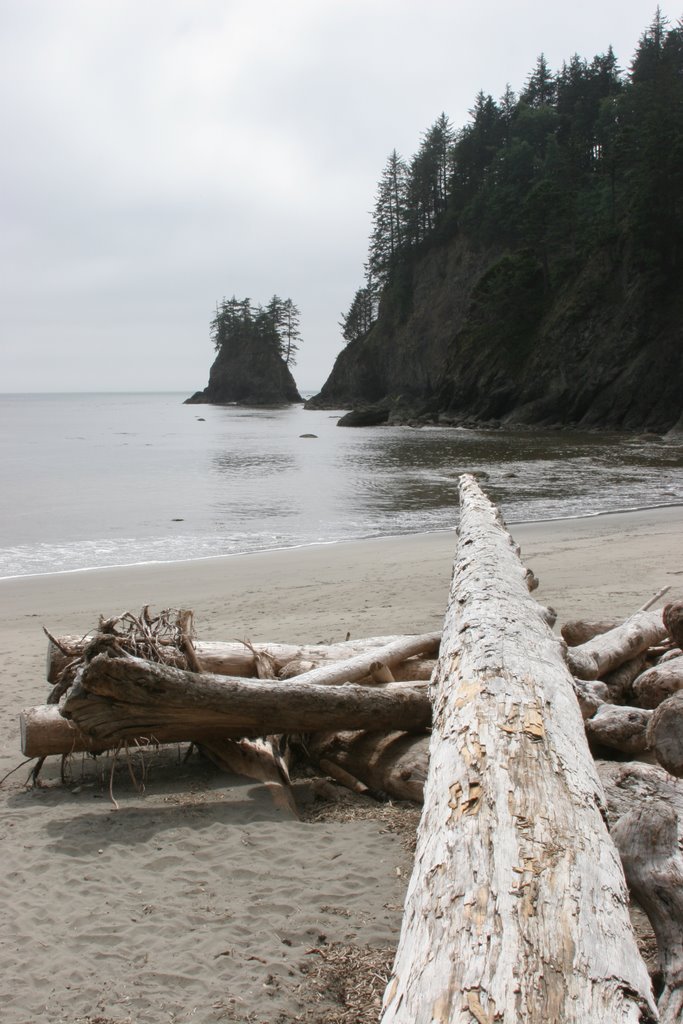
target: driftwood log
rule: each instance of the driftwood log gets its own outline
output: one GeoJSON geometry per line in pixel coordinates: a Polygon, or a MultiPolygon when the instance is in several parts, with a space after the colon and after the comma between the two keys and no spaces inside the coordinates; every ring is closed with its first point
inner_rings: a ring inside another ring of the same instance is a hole
{"type": "Polygon", "coordinates": [[[647,737],[648,744],[657,760],[670,774],[680,778],[683,777],[683,691],[679,691],[665,701],[652,713],[652,717],[648,726],[647,737]]]}
{"type": "Polygon", "coordinates": [[[637,611],[616,628],[597,635],[579,646],[567,648],[567,661],[571,671],[576,677],[588,680],[601,678],[639,655],[665,638],[668,634],[660,611],[637,611]]]}
{"type": "Polygon", "coordinates": [[[669,635],[678,647],[683,647],[683,600],[677,600],[666,605],[663,611],[663,620],[669,635]]]}
{"type": "Polygon", "coordinates": [[[85,665],[76,684],[71,689],[60,711],[83,732],[106,748],[139,736],[158,739],[163,729],[168,742],[194,739],[210,730],[215,735],[261,736],[273,733],[371,727],[379,729],[422,729],[429,725],[431,712],[427,683],[399,683],[373,687],[320,685],[310,681],[321,669],[287,682],[245,679],[190,672],[129,657],[117,658],[99,655],[85,665]]]}
{"type": "Polygon", "coordinates": [[[601,816],[601,788],[584,736],[583,725],[558,640],[551,633],[538,606],[526,591],[524,570],[497,512],[470,476],[460,478],[461,516],[453,579],[435,683],[436,695],[429,770],[415,860],[393,973],[384,997],[383,1024],[415,1024],[491,1022],[539,1024],[554,1021],[570,1024],[655,1021],[657,1017],[646,968],[638,952],[628,916],[626,891],[619,859],[601,816]]]}
{"type": "Polygon", "coordinates": [[[661,1024],[679,1024],[683,1019],[683,863],[678,842],[678,823],[676,810],[663,800],[655,800],[640,804],[619,819],[611,832],[619,850],[629,887],[650,920],[656,937],[661,972],[664,985],[658,1003],[661,1024]]]}
{"type": "Polygon", "coordinates": [[[683,688],[683,655],[677,655],[658,664],[646,670],[636,677],[632,685],[633,694],[637,704],[645,708],[655,708],[665,700],[683,688]]]}
{"type": "Polygon", "coordinates": [[[305,738],[304,747],[308,758],[331,775],[330,766],[336,766],[361,782],[372,791],[385,793],[392,798],[422,802],[429,757],[429,737],[425,735],[418,736],[403,732],[346,731],[335,733],[317,733],[305,738]]]}
{"type": "Polygon", "coordinates": [[[647,728],[653,712],[649,710],[605,703],[599,708],[594,716],[585,722],[586,735],[590,741],[629,755],[642,754],[647,748],[647,728]]]}
{"type": "MultiPolygon", "coordinates": [[[[258,658],[267,658],[273,669],[272,675],[285,678],[324,664],[344,661],[357,655],[383,648],[397,641],[404,642],[411,637],[391,635],[352,640],[331,644],[298,645],[279,643],[259,643],[207,641],[195,641],[193,646],[201,671],[229,676],[248,677],[258,676],[258,658]]],[[[66,635],[48,641],[46,673],[48,682],[55,683],[68,664],[83,655],[92,639],[66,635]]],[[[437,653],[440,639],[439,634],[430,634],[423,653],[432,656],[437,653]]],[[[169,645],[166,649],[168,657],[167,663],[179,667],[184,667],[175,648],[169,645]]],[[[416,668],[418,673],[404,676],[411,679],[428,678],[434,664],[429,664],[429,671],[425,676],[426,664],[416,668]]]]}
{"type": "Polygon", "coordinates": [[[620,625],[620,620],[615,619],[595,620],[585,620],[581,619],[568,621],[562,625],[560,631],[562,637],[570,647],[576,647],[600,635],[612,630],[620,625]]]}

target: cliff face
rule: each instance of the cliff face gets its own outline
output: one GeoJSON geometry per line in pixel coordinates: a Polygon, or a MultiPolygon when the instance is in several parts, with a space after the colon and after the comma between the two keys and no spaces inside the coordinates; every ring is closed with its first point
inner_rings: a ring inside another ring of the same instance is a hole
{"type": "Polygon", "coordinates": [[[548,277],[548,267],[532,254],[473,249],[461,237],[429,251],[383,294],[378,320],[366,336],[350,344],[339,354],[332,372],[318,396],[309,403],[312,407],[347,407],[374,403],[394,421],[418,417],[456,422],[498,422],[664,432],[676,426],[683,413],[683,291],[678,280],[655,285],[620,262],[596,256],[581,267],[548,277]]]}
{"type": "Polygon", "coordinates": [[[221,348],[210,370],[208,387],[187,399],[185,404],[234,404],[254,406],[264,406],[288,404],[302,401],[288,366],[271,344],[257,337],[241,338],[240,343],[221,348]]]}

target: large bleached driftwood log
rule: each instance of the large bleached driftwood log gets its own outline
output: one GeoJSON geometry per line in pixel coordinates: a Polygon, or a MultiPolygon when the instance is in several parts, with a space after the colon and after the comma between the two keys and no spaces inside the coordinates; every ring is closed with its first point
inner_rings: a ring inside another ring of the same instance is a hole
{"type": "Polygon", "coordinates": [[[598,679],[660,642],[668,635],[662,619],[662,612],[645,610],[637,612],[617,627],[607,632],[597,635],[579,646],[567,648],[567,662],[574,675],[582,679],[598,679]]]}
{"type": "Polygon", "coordinates": [[[626,889],[618,856],[601,816],[601,787],[584,737],[582,721],[559,644],[548,628],[541,609],[527,592],[523,568],[497,512],[470,476],[461,478],[461,519],[452,586],[435,682],[435,706],[429,770],[415,860],[393,974],[385,994],[382,1024],[470,1024],[474,1022],[600,1024],[655,1021],[657,1016],[646,968],[639,954],[628,917],[626,889]]]}
{"type": "Polygon", "coordinates": [[[116,658],[99,655],[85,665],[61,710],[81,731],[106,746],[137,736],[157,737],[163,729],[169,742],[193,739],[198,730],[212,730],[214,736],[224,730],[227,735],[260,736],[274,733],[353,728],[418,729],[426,727],[432,718],[427,685],[400,683],[372,687],[319,685],[308,681],[316,672],[284,683],[277,681],[253,680],[190,672],[130,657],[116,658]]]}

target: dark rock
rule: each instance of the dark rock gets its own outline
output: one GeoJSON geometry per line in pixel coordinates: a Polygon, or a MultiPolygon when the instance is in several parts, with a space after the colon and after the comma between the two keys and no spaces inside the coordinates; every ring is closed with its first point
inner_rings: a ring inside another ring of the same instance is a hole
{"type": "Polygon", "coordinates": [[[389,415],[389,409],[385,406],[367,406],[351,410],[338,420],[338,426],[355,427],[362,427],[378,425],[387,423],[389,415]]]}
{"type": "Polygon", "coordinates": [[[311,433],[305,433],[298,436],[301,438],[309,438],[313,439],[314,438],[318,438],[318,435],[311,433]]]}

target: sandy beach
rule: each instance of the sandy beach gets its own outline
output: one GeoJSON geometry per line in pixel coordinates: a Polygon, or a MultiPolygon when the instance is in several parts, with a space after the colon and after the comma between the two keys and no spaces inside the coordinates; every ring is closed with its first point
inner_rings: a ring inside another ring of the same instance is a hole
{"type": "MultiPolygon", "coordinates": [[[[136,791],[123,765],[115,776],[118,811],[110,804],[107,784],[91,761],[72,764],[69,782],[60,781],[58,758],[45,767],[40,788],[24,789],[28,765],[5,780],[0,791],[4,882],[0,906],[0,997],[6,1024],[158,1024],[229,1021],[275,1024],[346,1020],[333,993],[315,995],[306,971],[340,945],[390,950],[397,937],[411,853],[381,815],[348,820],[292,821],[276,812],[261,786],[222,774],[195,757],[183,765],[174,749],[151,760],[144,794],[136,791]]],[[[82,634],[95,627],[99,613],[110,615],[144,606],[192,608],[201,639],[311,642],[440,629],[446,605],[456,534],[448,532],[171,564],[89,571],[0,581],[0,639],[3,655],[0,718],[0,776],[20,763],[18,711],[46,700],[44,624],[54,634],[82,634]]],[[[540,577],[538,600],[555,608],[561,621],[580,616],[627,616],[664,585],[683,597],[683,510],[682,506],[553,522],[510,525],[525,562],[540,577]]]]}

